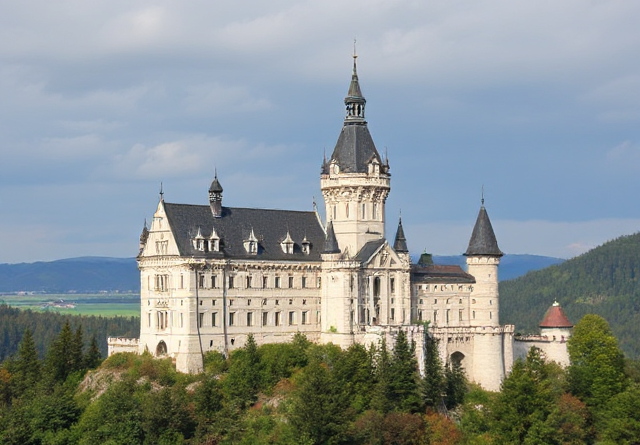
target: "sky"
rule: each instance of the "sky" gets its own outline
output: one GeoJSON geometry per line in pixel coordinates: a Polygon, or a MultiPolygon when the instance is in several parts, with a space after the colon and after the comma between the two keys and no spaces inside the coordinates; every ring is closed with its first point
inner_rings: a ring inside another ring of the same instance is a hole
{"type": "Polygon", "coordinates": [[[224,191],[223,206],[311,210],[314,197],[322,209],[319,176],[323,153],[331,154],[341,129],[352,66],[353,40],[357,40],[359,83],[367,100],[367,123],[379,151],[388,155],[392,177],[387,207],[387,237],[393,239],[400,212],[411,253],[457,254],[465,252],[483,193],[501,250],[509,254],[525,253],[570,258],[613,238],[640,230],[640,1],[473,1],[375,0],[169,1],[1,0],[0,5],[0,263],[44,261],[81,256],[135,257],[144,220],[154,213],[161,181],[166,202],[208,204],[207,191],[216,170],[224,191]]]}

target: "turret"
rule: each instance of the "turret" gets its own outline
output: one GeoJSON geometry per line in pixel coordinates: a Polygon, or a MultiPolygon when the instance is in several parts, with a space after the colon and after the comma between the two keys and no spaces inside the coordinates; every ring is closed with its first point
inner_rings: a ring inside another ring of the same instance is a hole
{"type": "Polygon", "coordinates": [[[541,335],[546,336],[553,341],[566,342],[570,336],[573,325],[569,320],[558,302],[554,301],[553,305],[548,309],[542,321],[539,326],[541,335]]]}
{"type": "Polygon", "coordinates": [[[407,245],[406,240],[403,229],[401,217],[399,221],[397,230],[393,247],[397,253],[403,253],[408,254],[409,252],[407,245]]]}
{"type": "Polygon", "coordinates": [[[217,171],[214,178],[211,184],[209,191],[209,201],[211,210],[214,217],[218,218],[222,216],[222,195],[223,189],[217,177],[217,171]]]}
{"type": "Polygon", "coordinates": [[[485,208],[483,198],[482,203],[470,240],[468,247],[464,255],[467,257],[468,273],[474,276],[476,281],[471,294],[471,302],[470,325],[475,326],[499,326],[499,320],[498,316],[499,306],[498,279],[498,265],[503,254],[499,248],[488,214],[485,208]]]}

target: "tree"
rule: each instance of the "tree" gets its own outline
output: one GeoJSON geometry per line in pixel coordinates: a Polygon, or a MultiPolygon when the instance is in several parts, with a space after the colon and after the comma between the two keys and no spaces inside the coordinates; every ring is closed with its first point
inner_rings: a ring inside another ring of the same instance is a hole
{"type": "Polygon", "coordinates": [[[625,391],[614,396],[609,400],[600,415],[599,430],[602,432],[603,444],[613,444],[628,445],[640,443],[640,387],[634,384],[625,391]]]}
{"type": "Polygon", "coordinates": [[[244,348],[235,351],[231,357],[231,362],[228,375],[225,380],[225,385],[226,391],[230,399],[242,409],[256,402],[260,386],[260,358],[255,340],[251,333],[247,338],[247,342],[244,348]]]}
{"type": "Polygon", "coordinates": [[[97,340],[95,335],[93,335],[87,352],[84,357],[84,369],[93,369],[98,367],[102,361],[102,357],[99,348],[97,340]]]}
{"type": "Polygon", "coordinates": [[[24,333],[23,338],[19,346],[17,356],[13,363],[13,371],[14,369],[13,380],[15,388],[18,395],[22,394],[29,388],[34,386],[39,381],[41,372],[41,366],[31,331],[27,328],[24,333]]]}
{"type": "Polygon", "coordinates": [[[53,380],[57,382],[63,382],[72,371],[72,365],[76,360],[72,355],[73,334],[68,320],[64,325],[60,333],[52,342],[48,352],[45,364],[46,371],[53,380]]]}
{"type": "Polygon", "coordinates": [[[393,409],[392,399],[391,368],[391,358],[388,350],[386,346],[386,341],[383,337],[378,347],[372,347],[372,353],[374,361],[374,379],[375,383],[373,389],[371,403],[371,408],[383,413],[387,413],[393,409]]]}
{"type": "Polygon", "coordinates": [[[445,404],[448,409],[453,409],[464,401],[464,397],[467,391],[467,383],[463,368],[460,363],[455,361],[445,368],[445,404]]]}
{"type": "Polygon", "coordinates": [[[69,368],[69,372],[72,373],[84,369],[83,351],[84,345],[83,332],[82,325],[78,325],[71,341],[70,346],[69,368]]]}
{"type": "Polygon", "coordinates": [[[423,402],[426,407],[436,408],[441,404],[445,386],[445,378],[442,363],[440,359],[438,347],[438,339],[432,336],[426,335],[425,342],[425,375],[422,381],[421,389],[423,402]]]}
{"type": "Polygon", "coordinates": [[[499,442],[497,443],[545,443],[540,441],[532,440],[533,436],[537,438],[542,436],[547,437],[548,429],[545,422],[553,407],[559,395],[552,379],[552,365],[546,364],[541,356],[539,349],[532,347],[525,360],[518,359],[514,364],[511,373],[503,381],[501,391],[493,407],[494,421],[494,430],[499,442]]]}
{"type": "Polygon", "coordinates": [[[624,391],[628,383],[624,370],[624,356],[617,343],[606,320],[597,315],[590,314],[585,316],[574,326],[573,333],[568,342],[568,350],[571,363],[568,369],[568,380],[570,392],[591,406],[598,408],[603,406],[613,396],[624,391]]]}
{"type": "Polygon", "coordinates": [[[418,385],[419,377],[416,358],[415,357],[415,346],[410,346],[407,340],[406,333],[401,329],[398,334],[393,352],[393,358],[390,367],[390,385],[391,405],[393,410],[408,412],[412,413],[419,411],[422,405],[418,385]]]}

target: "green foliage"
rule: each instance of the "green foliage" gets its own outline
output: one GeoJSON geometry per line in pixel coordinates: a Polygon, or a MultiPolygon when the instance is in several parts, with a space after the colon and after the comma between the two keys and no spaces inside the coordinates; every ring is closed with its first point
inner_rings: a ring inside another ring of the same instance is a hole
{"type": "Polygon", "coordinates": [[[466,377],[460,363],[454,362],[445,368],[445,406],[449,409],[453,409],[464,401],[464,397],[467,391],[467,384],[466,377]]]}
{"type": "Polygon", "coordinates": [[[608,324],[602,317],[595,315],[586,315],[575,326],[571,337],[568,342],[568,347],[571,363],[568,369],[568,376],[569,388],[571,392],[589,405],[601,407],[613,396],[623,391],[628,383],[624,370],[625,363],[622,352],[618,347],[616,338],[614,337],[608,324]]]}
{"type": "Polygon", "coordinates": [[[411,412],[411,413],[419,411],[422,407],[422,403],[419,390],[419,378],[417,362],[415,356],[415,347],[409,344],[405,332],[401,329],[398,334],[393,352],[393,358],[389,369],[390,383],[391,409],[396,411],[411,412]]]}
{"type": "Polygon", "coordinates": [[[445,391],[445,380],[444,369],[439,355],[438,346],[438,339],[426,334],[425,343],[425,375],[421,386],[423,402],[426,407],[432,408],[436,408],[441,405],[443,394],[445,391]]]}
{"type": "Polygon", "coordinates": [[[589,313],[600,315],[610,323],[622,349],[632,358],[640,358],[640,344],[637,340],[640,336],[640,285],[640,233],[628,236],[624,236],[604,244],[582,255],[555,266],[529,273],[522,277],[500,283],[500,317],[502,322],[516,324],[518,331],[536,333],[545,311],[557,299],[562,305],[569,318],[574,322],[589,313]]]}
{"type": "Polygon", "coordinates": [[[140,329],[140,317],[114,317],[67,315],[63,315],[51,312],[44,313],[28,310],[23,310],[10,307],[4,304],[0,304],[0,362],[15,354],[24,334],[28,329],[32,336],[39,358],[44,358],[50,345],[51,339],[59,335],[64,325],[68,323],[75,329],[82,326],[82,335],[95,336],[102,356],[107,356],[107,336],[138,337],[140,329]]]}
{"type": "Polygon", "coordinates": [[[609,444],[628,445],[640,443],[640,387],[636,385],[632,385],[623,392],[616,395],[609,400],[601,413],[599,422],[603,440],[603,444],[609,444]]]}

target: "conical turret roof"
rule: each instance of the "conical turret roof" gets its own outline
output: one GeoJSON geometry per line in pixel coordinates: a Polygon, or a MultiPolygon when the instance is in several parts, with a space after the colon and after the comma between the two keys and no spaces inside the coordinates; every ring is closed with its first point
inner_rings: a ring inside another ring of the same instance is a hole
{"type": "Polygon", "coordinates": [[[400,217],[394,244],[394,251],[401,253],[408,253],[408,249],[403,229],[401,218],[400,217]]]}
{"type": "Polygon", "coordinates": [[[494,232],[487,212],[483,204],[482,205],[476,221],[468,247],[468,248],[464,255],[469,256],[503,256],[503,252],[499,249],[496,237],[494,232]]]}
{"type": "Polygon", "coordinates": [[[338,244],[333,227],[332,221],[329,221],[326,231],[327,231],[326,237],[322,253],[328,253],[326,254],[336,253],[340,253],[340,250],[338,244]]]}
{"type": "Polygon", "coordinates": [[[222,193],[223,189],[217,177],[217,172],[211,184],[209,191],[211,193],[222,193]]]}
{"type": "Polygon", "coordinates": [[[557,300],[547,311],[539,327],[544,328],[572,328],[573,326],[566,315],[557,300]]]}

